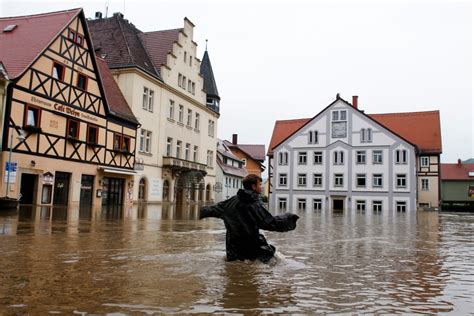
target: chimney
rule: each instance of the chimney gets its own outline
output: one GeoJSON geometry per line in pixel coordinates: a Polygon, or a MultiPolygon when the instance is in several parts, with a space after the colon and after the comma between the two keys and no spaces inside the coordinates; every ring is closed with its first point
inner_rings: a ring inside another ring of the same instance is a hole
{"type": "Polygon", "coordinates": [[[101,19],[102,17],[102,12],[98,11],[96,12],[95,13],[95,19],[101,19]]]}
{"type": "Polygon", "coordinates": [[[237,146],[238,136],[237,134],[233,134],[232,137],[232,142],[235,146],[236,144],[237,146]]]}
{"type": "Polygon", "coordinates": [[[358,107],[358,96],[352,96],[352,103],[353,107],[357,109],[358,107]]]}
{"type": "Polygon", "coordinates": [[[461,159],[458,159],[457,161],[457,165],[460,166],[461,166],[461,159]]]}

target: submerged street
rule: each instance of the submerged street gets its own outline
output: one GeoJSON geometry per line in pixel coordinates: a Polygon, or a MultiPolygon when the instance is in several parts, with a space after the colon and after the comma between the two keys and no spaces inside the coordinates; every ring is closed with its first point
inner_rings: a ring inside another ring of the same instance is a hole
{"type": "Polygon", "coordinates": [[[297,230],[287,233],[264,232],[268,241],[277,247],[280,255],[268,265],[252,262],[226,262],[225,257],[225,229],[222,221],[215,219],[198,220],[198,206],[177,210],[173,206],[149,205],[122,210],[77,210],[22,207],[18,212],[0,214],[0,248],[2,268],[0,274],[0,312],[9,314],[84,313],[148,314],[175,313],[332,313],[449,313],[457,315],[471,313],[474,305],[474,214],[425,212],[374,214],[370,212],[347,214],[300,212],[297,230]]]}

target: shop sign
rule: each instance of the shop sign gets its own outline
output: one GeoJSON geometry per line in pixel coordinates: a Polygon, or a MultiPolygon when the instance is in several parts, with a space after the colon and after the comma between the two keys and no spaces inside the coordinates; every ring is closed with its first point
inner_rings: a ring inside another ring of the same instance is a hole
{"type": "Polygon", "coordinates": [[[11,184],[16,182],[17,163],[15,162],[6,162],[5,167],[5,171],[4,182],[7,183],[7,182],[11,184]]]}

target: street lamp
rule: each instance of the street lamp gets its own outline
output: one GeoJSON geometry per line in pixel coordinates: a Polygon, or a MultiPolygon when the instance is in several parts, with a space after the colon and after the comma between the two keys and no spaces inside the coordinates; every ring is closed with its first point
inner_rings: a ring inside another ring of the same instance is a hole
{"type": "MultiPolygon", "coordinates": [[[[8,194],[10,182],[10,177],[11,161],[12,151],[13,143],[12,145],[13,139],[13,133],[11,133],[10,136],[10,145],[9,154],[7,176],[7,182],[6,189],[5,198],[8,199],[8,194]]],[[[17,138],[19,142],[23,142],[25,139],[24,131],[21,129],[16,133],[18,134],[17,138]]]]}

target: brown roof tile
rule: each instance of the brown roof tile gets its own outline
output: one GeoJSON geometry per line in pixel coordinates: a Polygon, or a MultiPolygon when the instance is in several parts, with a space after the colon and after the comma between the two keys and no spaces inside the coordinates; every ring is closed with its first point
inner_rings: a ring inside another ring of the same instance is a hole
{"type": "Polygon", "coordinates": [[[171,52],[173,47],[173,43],[178,41],[179,33],[184,29],[180,28],[179,29],[163,30],[161,31],[147,32],[139,34],[140,38],[144,45],[157,70],[161,72],[161,65],[166,65],[167,58],[167,54],[171,52]]]}
{"type": "Polygon", "coordinates": [[[368,114],[368,116],[418,147],[419,150],[424,153],[442,153],[440,118],[439,111],[425,111],[423,112],[390,113],[382,114],[368,114]]]}
{"type": "Polygon", "coordinates": [[[312,118],[305,118],[303,119],[281,120],[277,120],[275,123],[274,128],[267,155],[272,156],[273,154],[273,149],[288,137],[294,133],[309,121],[312,118]]]}
{"type": "Polygon", "coordinates": [[[474,182],[474,176],[469,176],[469,172],[474,172],[474,164],[463,164],[465,163],[458,164],[448,163],[445,163],[441,164],[441,180],[470,180],[474,182]]]}
{"type": "Polygon", "coordinates": [[[234,147],[239,149],[255,160],[261,162],[265,161],[265,145],[251,144],[238,144],[236,145],[226,140],[223,142],[230,148],[234,148],[234,147]]]}
{"type": "Polygon", "coordinates": [[[111,114],[115,115],[119,117],[135,124],[138,124],[138,122],[129,106],[120,90],[111,73],[105,60],[104,60],[96,56],[96,60],[99,72],[104,89],[105,95],[111,114]]]}
{"type": "Polygon", "coordinates": [[[27,69],[36,58],[51,42],[67,25],[70,21],[82,11],[82,9],[72,9],[69,10],[32,15],[25,16],[0,18],[0,60],[3,64],[9,78],[14,79],[21,75],[25,69],[27,69]],[[3,32],[5,27],[14,24],[18,26],[11,32],[3,32]]]}
{"type": "MultiPolygon", "coordinates": [[[[368,114],[369,117],[380,124],[411,143],[417,146],[422,153],[442,153],[440,120],[439,111],[426,111],[423,112],[389,113],[381,114],[368,114]]],[[[293,134],[313,118],[306,118],[304,119],[286,120],[276,121],[267,155],[272,156],[274,148],[287,138],[293,134]]]]}

